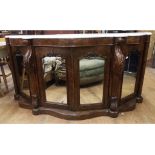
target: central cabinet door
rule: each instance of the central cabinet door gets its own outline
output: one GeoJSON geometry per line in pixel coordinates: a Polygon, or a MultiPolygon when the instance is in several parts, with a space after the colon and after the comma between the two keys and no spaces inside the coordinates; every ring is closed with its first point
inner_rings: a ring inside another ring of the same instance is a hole
{"type": "Polygon", "coordinates": [[[74,82],[76,95],[75,98],[75,102],[77,106],[77,109],[82,110],[86,110],[84,109],[90,110],[97,109],[108,108],[109,92],[109,83],[110,71],[109,73],[110,65],[110,57],[111,52],[110,51],[110,47],[102,46],[87,46],[83,47],[77,47],[73,49],[73,54],[72,52],[73,57],[74,67],[75,81],[74,82]]]}

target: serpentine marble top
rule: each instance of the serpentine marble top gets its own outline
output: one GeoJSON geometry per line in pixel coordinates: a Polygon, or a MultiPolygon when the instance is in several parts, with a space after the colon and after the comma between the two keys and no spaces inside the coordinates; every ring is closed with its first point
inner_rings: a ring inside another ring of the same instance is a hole
{"type": "Polygon", "coordinates": [[[44,35],[9,35],[4,37],[6,38],[21,39],[74,39],[78,38],[76,39],[81,38],[102,38],[106,37],[104,38],[109,37],[122,37],[135,36],[139,36],[150,35],[153,33],[147,32],[137,32],[135,33],[108,33],[92,34],[60,34],[44,35]]]}

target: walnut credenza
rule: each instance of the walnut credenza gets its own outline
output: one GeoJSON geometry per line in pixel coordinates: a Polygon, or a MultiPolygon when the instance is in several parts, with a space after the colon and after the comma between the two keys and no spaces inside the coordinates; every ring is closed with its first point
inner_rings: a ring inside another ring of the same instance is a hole
{"type": "Polygon", "coordinates": [[[151,33],[143,33],[96,34],[84,34],[50,35],[32,35],[10,36],[6,36],[7,45],[10,55],[15,92],[15,99],[19,101],[19,105],[24,108],[32,109],[32,113],[35,115],[42,114],[47,114],[66,119],[84,119],[106,115],[113,117],[117,117],[120,112],[128,111],[132,110],[136,107],[136,103],[140,103],[144,100],[141,95],[146,63],[149,44],[151,33]],[[60,80],[56,73],[62,69],[62,63],[65,59],[65,69],[63,69],[62,77],[65,72],[65,81],[60,80]],[[82,77],[89,85],[82,86],[80,85],[82,77]],[[131,70],[126,70],[124,66],[130,64],[131,70]],[[131,60],[128,58],[132,58],[132,63],[127,63],[131,60]]]}

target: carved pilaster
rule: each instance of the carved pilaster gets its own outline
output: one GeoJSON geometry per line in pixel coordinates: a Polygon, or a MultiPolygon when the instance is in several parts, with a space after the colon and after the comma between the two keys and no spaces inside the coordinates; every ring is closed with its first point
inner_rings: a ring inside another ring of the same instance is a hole
{"type": "Polygon", "coordinates": [[[38,108],[39,104],[37,103],[39,103],[38,94],[38,86],[37,88],[38,84],[37,86],[38,83],[37,78],[35,74],[36,70],[35,58],[32,46],[31,45],[31,41],[29,41],[29,46],[27,48],[26,54],[25,54],[23,59],[25,70],[28,75],[29,79],[30,90],[31,94],[31,100],[32,106],[34,109],[38,108]]]}
{"type": "Polygon", "coordinates": [[[114,53],[112,61],[112,69],[111,67],[112,73],[111,90],[111,95],[110,106],[110,110],[115,111],[119,110],[118,109],[118,105],[121,95],[122,82],[123,76],[124,66],[125,58],[127,54],[127,50],[125,49],[127,49],[124,38],[117,38],[116,40],[115,38],[114,45],[115,43],[114,48],[114,53]]]}
{"type": "Polygon", "coordinates": [[[120,45],[116,45],[115,48],[114,57],[113,70],[116,75],[117,73],[118,79],[119,77],[122,73],[124,67],[125,55],[123,53],[122,49],[120,45]]]}

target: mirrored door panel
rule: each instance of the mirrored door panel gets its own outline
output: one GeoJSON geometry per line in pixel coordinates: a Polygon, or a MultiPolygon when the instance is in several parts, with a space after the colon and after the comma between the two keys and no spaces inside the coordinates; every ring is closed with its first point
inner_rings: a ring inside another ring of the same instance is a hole
{"type": "Polygon", "coordinates": [[[105,60],[103,57],[99,56],[88,56],[86,57],[82,57],[79,61],[79,66],[80,84],[80,104],[89,104],[98,103],[102,103],[103,99],[103,95],[104,77],[104,70],[105,60]]]}
{"type": "Polygon", "coordinates": [[[67,104],[67,93],[66,78],[67,74],[66,69],[66,62],[65,58],[64,58],[60,56],[47,56],[43,58],[42,58],[43,76],[45,87],[46,97],[46,101],[48,101],[50,103],[54,102],[58,103],[67,104]]]}
{"type": "Polygon", "coordinates": [[[18,80],[19,78],[18,83],[19,83],[20,91],[28,96],[30,96],[29,80],[28,74],[26,69],[26,65],[24,63],[24,56],[25,54],[23,50],[23,52],[19,51],[17,51],[16,55],[15,53],[16,65],[17,69],[16,72],[18,75],[18,80]]]}
{"type": "Polygon", "coordinates": [[[123,77],[122,93],[122,98],[130,95],[134,93],[135,89],[136,82],[137,72],[139,61],[139,53],[137,52],[132,52],[126,57],[125,64],[125,65],[123,77]]]}

